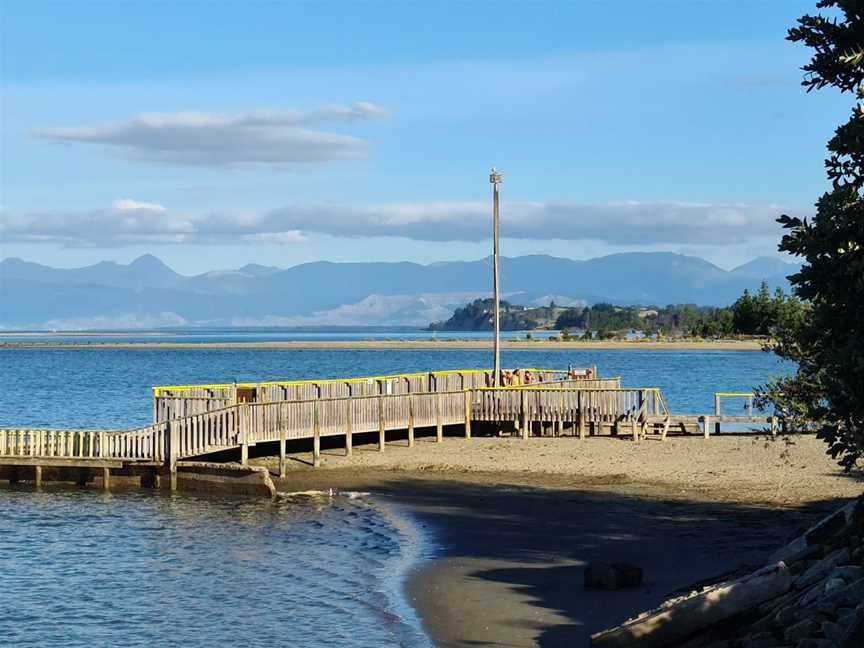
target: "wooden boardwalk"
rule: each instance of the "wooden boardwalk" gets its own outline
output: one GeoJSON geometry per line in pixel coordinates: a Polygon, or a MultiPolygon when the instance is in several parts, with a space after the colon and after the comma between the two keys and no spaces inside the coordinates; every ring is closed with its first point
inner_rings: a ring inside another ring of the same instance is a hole
{"type": "Polygon", "coordinates": [[[129,430],[100,430],[0,428],[0,465],[33,466],[38,484],[43,465],[102,470],[104,485],[109,484],[111,468],[158,467],[176,488],[177,462],[237,449],[245,466],[250,447],[263,443],[279,443],[280,476],[286,471],[286,443],[298,439],[312,439],[313,465],[320,466],[322,437],[343,437],[346,455],[352,452],[354,434],[377,434],[378,450],[385,451],[388,431],[407,433],[409,447],[414,445],[415,429],[432,428],[439,443],[446,429],[455,426],[469,439],[474,425],[492,426],[498,433],[516,434],[524,438],[539,434],[587,436],[605,434],[629,435],[635,442],[652,436],[663,440],[670,432],[692,433],[701,423],[705,437],[722,423],[770,423],[776,433],[777,418],[753,415],[751,401],[747,416],[729,416],[720,413],[720,398],[730,396],[752,398],[752,394],[717,394],[714,414],[670,414],[659,388],[622,388],[618,378],[599,378],[595,368],[566,371],[537,369],[526,370],[540,383],[492,388],[489,371],[463,370],[329,380],[169,386],[154,387],[153,424],[129,430]]]}

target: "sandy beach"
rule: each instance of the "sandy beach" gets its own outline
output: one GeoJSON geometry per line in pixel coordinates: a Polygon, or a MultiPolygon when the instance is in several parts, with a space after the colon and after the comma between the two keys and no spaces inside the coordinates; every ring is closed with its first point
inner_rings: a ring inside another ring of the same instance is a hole
{"type": "MultiPolygon", "coordinates": [[[[137,341],[133,342],[111,341],[68,342],[64,341],[28,341],[24,338],[16,341],[0,341],[0,349],[26,349],[30,348],[51,349],[198,349],[202,350],[217,349],[482,349],[491,348],[492,339],[431,339],[403,340],[331,340],[327,341],[303,340],[239,342],[185,342],[137,341]]],[[[585,350],[622,349],[631,350],[675,350],[762,351],[761,341],[755,340],[680,341],[662,342],[596,341],[502,340],[503,349],[542,350],[576,349],[585,350]]]]}
{"type": "MultiPolygon", "coordinates": [[[[277,483],[280,491],[319,489],[365,490],[402,508],[430,533],[437,548],[435,557],[420,566],[407,585],[407,593],[437,645],[449,647],[488,646],[587,646],[591,633],[618,623],[625,618],[699,582],[758,564],[788,537],[864,489],[861,478],[843,474],[824,453],[824,444],[810,435],[772,440],[763,436],[725,435],[706,441],[699,437],[637,443],[609,438],[576,439],[572,438],[447,438],[440,444],[422,436],[411,450],[404,439],[390,442],[382,455],[372,444],[358,446],[350,460],[342,456],[342,449],[325,443],[323,467],[311,469],[307,451],[291,455],[289,475],[277,483]],[[585,565],[594,560],[628,560],[644,568],[645,586],[613,592],[586,591],[582,585],[585,565]]],[[[277,468],[273,457],[257,456],[252,462],[277,468]]]]}

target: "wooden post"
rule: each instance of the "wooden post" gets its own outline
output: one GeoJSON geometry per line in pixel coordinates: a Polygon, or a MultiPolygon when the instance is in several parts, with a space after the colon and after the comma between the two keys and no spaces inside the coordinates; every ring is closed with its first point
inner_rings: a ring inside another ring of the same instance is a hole
{"type": "Polygon", "coordinates": [[[313,467],[320,467],[321,463],[320,438],[320,421],[319,400],[315,400],[313,403],[313,467]]]}
{"type": "Polygon", "coordinates": [[[706,440],[709,438],[710,432],[710,416],[706,415],[703,418],[703,433],[706,440]]]}
{"type": "Polygon", "coordinates": [[[286,426],[284,422],[280,426],[279,451],[279,478],[285,478],[287,474],[286,455],[286,426]]]}
{"type": "Polygon", "coordinates": [[[715,393],[715,409],[714,413],[718,418],[721,414],[721,399],[720,395],[715,393]]]}
{"type": "Polygon", "coordinates": [[[435,401],[436,429],[436,442],[439,443],[443,442],[443,428],[441,416],[441,409],[440,404],[441,396],[440,392],[436,392],[435,401]]]}
{"type": "Polygon", "coordinates": [[[248,455],[249,443],[248,445],[249,426],[248,422],[250,411],[249,406],[245,404],[237,406],[237,411],[240,428],[241,454],[241,466],[248,466],[248,455]]]}
{"type": "Polygon", "coordinates": [[[466,389],[463,391],[464,397],[464,434],[466,439],[471,439],[471,395],[470,390],[466,389]]]}
{"type": "Polygon", "coordinates": [[[382,396],[379,390],[378,403],[379,433],[379,452],[385,452],[385,443],[386,439],[385,430],[384,405],[383,394],[382,396]]]}
{"type": "Polygon", "coordinates": [[[581,390],[577,392],[577,405],[578,427],[579,438],[583,440],[586,438],[586,423],[585,412],[583,406],[583,393],[581,390]]]}
{"type": "Polygon", "coordinates": [[[771,434],[776,437],[778,429],[778,418],[777,416],[773,416],[772,415],[770,424],[771,426],[771,434]]]}
{"type": "Polygon", "coordinates": [[[41,487],[42,483],[42,465],[35,465],[35,470],[34,479],[36,487],[41,487]]]}
{"type": "Polygon", "coordinates": [[[520,425],[522,438],[527,440],[529,436],[529,428],[527,407],[526,400],[526,392],[524,389],[520,391],[520,414],[521,420],[520,425]]]}
{"type": "Polygon", "coordinates": [[[748,416],[752,417],[753,415],[753,397],[751,394],[749,397],[748,395],[747,408],[748,416]]]}
{"type": "Polygon", "coordinates": [[[102,470],[102,482],[103,490],[110,490],[110,468],[104,467],[102,470]]]}
{"type": "Polygon", "coordinates": [[[170,491],[177,491],[177,466],[179,446],[179,423],[175,420],[169,421],[169,442],[168,465],[170,476],[170,491]]]}
{"type": "Polygon", "coordinates": [[[414,432],[414,423],[413,404],[413,400],[409,392],[408,397],[408,447],[413,448],[415,443],[414,432]]]}
{"type": "Polygon", "coordinates": [[[353,424],[352,417],[353,401],[351,397],[352,391],[350,384],[349,387],[349,397],[346,401],[346,436],[345,457],[352,457],[353,447],[353,424]]]}

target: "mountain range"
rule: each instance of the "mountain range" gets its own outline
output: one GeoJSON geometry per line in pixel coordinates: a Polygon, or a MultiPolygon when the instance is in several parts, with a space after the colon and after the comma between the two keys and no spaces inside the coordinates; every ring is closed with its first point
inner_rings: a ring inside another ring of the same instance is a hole
{"type": "MultiPolygon", "coordinates": [[[[455,308],[491,292],[491,259],[428,264],[371,262],[359,263],[312,262],[286,268],[249,264],[235,270],[214,271],[192,276],[178,274],[155,256],[147,254],[126,265],[105,261],[81,268],[59,269],[11,257],[0,261],[0,329],[101,329],[193,326],[427,325],[431,321],[447,319],[455,308]]],[[[537,305],[552,301],[564,305],[593,303],[646,304],[695,303],[701,305],[727,305],[746,289],[756,289],[762,281],[788,289],[787,277],[799,266],[763,256],[729,271],[696,257],[667,253],[622,253],[581,261],[539,254],[501,259],[502,294],[514,304],[537,305]]]]}

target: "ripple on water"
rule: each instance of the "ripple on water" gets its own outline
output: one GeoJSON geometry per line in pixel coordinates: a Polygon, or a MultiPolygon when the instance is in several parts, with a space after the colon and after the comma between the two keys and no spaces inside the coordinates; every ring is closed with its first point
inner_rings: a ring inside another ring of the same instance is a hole
{"type": "Polygon", "coordinates": [[[0,632],[5,645],[122,646],[168,645],[209,646],[244,639],[261,646],[430,646],[412,612],[397,596],[401,585],[393,577],[412,557],[402,549],[414,542],[391,513],[362,498],[321,496],[280,498],[271,503],[161,495],[149,492],[106,494],[89,491],[54,491],[46,493],[0,489],[0,569],[6,594],[0,599],[0,632]]]}

